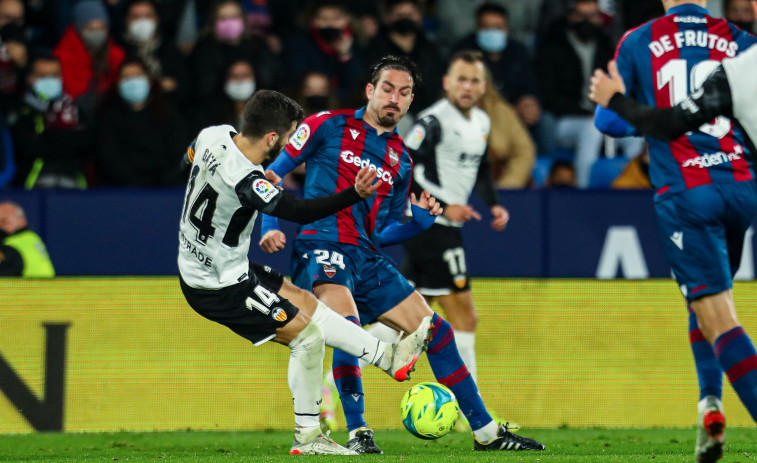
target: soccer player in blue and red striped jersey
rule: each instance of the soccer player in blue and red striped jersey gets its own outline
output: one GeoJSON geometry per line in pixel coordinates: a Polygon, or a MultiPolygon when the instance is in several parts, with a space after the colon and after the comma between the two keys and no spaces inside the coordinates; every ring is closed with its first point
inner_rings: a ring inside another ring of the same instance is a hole
{"type": "MultiPolygon", "coordinates": [[[[700,394],[696,455],[698,461],[714,461],[722,457],[725,422],[721,402],[723,372],[733,367],[734,355],[747,362],[750,370],[757,370],[757,363],[749,361],[748,349],[738,353],[718,347],[737,330],[740,345],[752,344],[736,320],[732,292],[732,279],[740,262],[745,233],[755,212],[755,176],[742,130],[727,118],[721,116],[675,139],[663,140],[648,137],[651,181],[656,190],[655,205],[667,258],[689,307],[689,336],[699,380],[700,394]]],[[[722,60],[734,57],[757,42],[757,38],[722,19],[712,18],[704,7],[706,0],[662,0],[668,14],[628,32],[618,46],[615,58],[618,73],[626,84],[626,95],[647,105],[669,109],[700,88],[709,75],[719,67],[722,60]]],[[[635,130],[610,110],[598,107],[595,119],[598,129],[615,136],[626,136],[635,130]]],[[[757,401],[741,396],[752,416],[757,416],[757,401]]]]}
{"type": "MultiPolygon", "coordinates": [[[[306,162],[305,196],[309,198],[333,193],[347,187],[362,165],[375,169],[382,185],[375,195],[342,212],[301,228],[293,245],[291,265],[293,281],[299,287],[313,291],[325,303],[355,323],[366,324],[378,321],[399,331],[414,332],[426,317],[432,317],[433,329],[427,352],[429,362],[437,380],[453,391],[474,433],[474,449],[479,450],[543,450],[544,446],[534,440],[514,434],[494,421],[484,405],[475,383],[459,355],[451,325],[432,311],[424,299],[378,250],[379,246],[400,242],[431,226],[441,211],[436,201],[425,192],[418,198],[411,194],[412,221],[401,224],[409,191],[412,161],[396,128],[412,102],[414,89],[419,83],[420,76],[416,65],[406,57],[386,56],[371,67],[371,78],[366,87],[367,106],[358,110],[325,111],[306,118],[290,140],[290,145],[269,168],[282,177],[302,162],[306,162]]],[[[335,350],[332,367],[350,432],[348,447],[362,453],[381,453],[364,419],[363,391],[357,358],[335,350]]],[[[281,250],[286,242],[283,235],[270,220],[264,219],[262,249],[269,253],[281,250]]]]}

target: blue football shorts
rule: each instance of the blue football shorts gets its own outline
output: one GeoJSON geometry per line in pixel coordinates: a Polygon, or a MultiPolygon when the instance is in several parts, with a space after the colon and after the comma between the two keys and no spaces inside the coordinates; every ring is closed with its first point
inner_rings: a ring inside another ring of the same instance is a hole
{"type": "Polygon", "coordinates": [[[379,316],[393,308],[413,293],[414,289],[385,256],[361,246],[324,241],[295,239],[290,264],[293,284],[310,292],[318,281],[342,285],[348,288],[352,294],[358,308],[362,325],[374,322],[379,316]]]}
{"type": "Polygon", "coordinates": [[[655,203],[663,246],[675,278],[683,294],[689,302],[701,297],[719,293],[732,288],[732,281],[741,261],[745,235],[757,211],[757,187],[753,180],[727,184],[710,184],[690,189],[655,203]]]}

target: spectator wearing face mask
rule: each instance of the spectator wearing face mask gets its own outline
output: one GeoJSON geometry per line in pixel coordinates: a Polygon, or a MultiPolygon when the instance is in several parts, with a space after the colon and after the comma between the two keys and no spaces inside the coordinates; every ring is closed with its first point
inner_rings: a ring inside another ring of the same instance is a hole
{"type": "Polygon", "coordinates": [[[512,38],[510,34],[508,9],[495,3],[484,3],[476,12],[476,31],[461,41],[457,46],[457,50],[476,49],[483,51],[486,64],[491,73],[495,87],[516,110],[520,120],[537,140],[539,133],[537,126],[541,117],[541,105],[538,98],[538,86],[529,50],[520,42],[512,38]]]}
{"type": "Polygon", "coordinates": [[[757,33],[755,13],[750,0],[723,0],[723,9],[725,19],[742,29],[753,34],[757,33]]]}
{"type": "Polygon", "coordinates": [[[177,47],[170,40],[166,40],[161,27],[161,22],[155,0],[132,0],[125,10],[123,40],[127,56],[141,59],[147,66],[152,77],[158,80],[164,93],[176,103],[183,107],[188,106],[191,95],[189,76],[185,62],[177,47]]]}
{"type": "Polygon", "coordinates": [[[190,133],[199,133],[204,127],[227,124],[239,129],[242,125],[244,114],[244,108],[247,101],[257,89],[255,70],[250,63],[244,60],[237,60],[229,66],[225,75],[225,82],[222,90],[205,99],[199,104],[195,105],[196,109],[192,117],[190,133]]]}
{"type": "Polygon", "coordinates": [[[78,107],[71,97],[63,92],[60,63],[54,56],[40,55],[31,60],[27,82],[27,88],[21,107],[9,117],[18,171],[16,184],[28,189],[37,188],[85,188],[87,184],[84,175],[85,162],[91,150],[91,137],[81,116],[78,107]]]}
{"type": "Polygon", "coordinates": [[[333,110],[339,108],[339,102],[335,96],[329,80],[328,76],[318,71],[313,71],[304,75],[299,84],[294,92],[295,100],[303,107],[306,117],[322,111],[333,110]]]}
{"type": "Polygon", "coordinates": [[[109,92],[104,101],[99,114],[96,135],[96,149],[99,184],[107,186],[168,186],[181,184],[179,164],[186,147],[188,136],[184,120],[178,110],[163,93],[159,83],[149,78],[147,67],[141,60],[131,58],[124,61],[118,73],[118,83],[109,92]]]}
{"type": "Polygon", "coordinates": [[[66,93],[79,102],[81,108],[89,113],[96,105],[100,95],[109,89],[117,81],[117,71],[125,56],[123,49],[114,43],[109,33],[110,21],[104,6],[101,2],[93,0],[85,0],[76,4],[73,11],[74,22],[66,31],[56,47],[53,53],[60,61],[62,69],[63,88],[66,93]]]}
{"type": "Polygon", "coordinates": [[[341,0],[324,0],[311,5],[307,15],[307,30],[294,32],[285,38],[282,59],[284,60],[288,87],[294,86],[301,77],[308,72],[316,70],[327,74],[334,85],[341,103],[346,104],[351,102],[362,88],[362,79],[366,66],[364,52],[355,39],[351,24],[353,18],[351,12],[341,0]]]}
{"type": "Polygon", "coordinates": [[[228,69],[229,65],[238,60],[244,60],[252,64],[255,70],[257,83],[260,88],[278,88],[280,84],[278,61],[264,42],[252,36],[247,32],[244,20],[242,6],[236,0],[222,0],[211,7],[208,17],[208,27],[196,46],[191,59],[192,74],[195,78],[194,85],[195,94],[201,98],[206,98],[223,90],[225,83],[224,69],[228,69]]]}
{"type": "Polygon", "coordinates": [[[414,61],[419,67],[424,77],[423,85],[414,90],[415,97],[410,108],[410,113],[416,113],[426,108],[438,100],[442,92],[442,76],[447,72],[438,47],[427,38],[423,30],[423,17],[418,0],[389,0],[385,3],[382,18],[382,28],[376,38],[368,44],[368,62],[374,62],[386,55],[406,56],[414,61]]]}
{"type": "Polygon", "coordinates": [[[608,36],[602,29],[603,19],[597,0],[577,0],[569,12],[554,23],[536,51],[536,65],[544,110],[554,122],[553,136],[560,147],[575,154],[574,162],[579,188],[587,188],[592,164],[598,159],[603,137],[593,124],[594,105],[588,98],[590,79],[594,69],[604,68],[613,55],[613,45],[608,36]]]}

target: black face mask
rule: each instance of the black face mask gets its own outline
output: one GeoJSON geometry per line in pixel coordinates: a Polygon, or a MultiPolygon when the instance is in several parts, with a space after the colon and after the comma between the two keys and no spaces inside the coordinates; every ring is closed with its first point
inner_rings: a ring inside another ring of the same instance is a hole
{"type": "Polygon", "coordinates": [[[388,25],[390,30],[399,34],[405,35],[417,33],[418,29],[418,26],[416,22],[409,18],[402,18],[388,25]]]}
{"type": "Polygon", "coordinates": [[[318,31],[321,37],[327,42],[333,42],[340,38],[342,34],[342,29],[330,27],[320,28],[319,27],[318,31]]]}
{"type": "Polygon", "coordinates": [[[741,21],[731,21],[733,24],[742,29],[748,32],[752,32],[755,23],[753,22],[741,21]]]}
{"type": "Polygon", "coordinates": [[[308,109],[318,112],[324,110],[328,109],[329,100],[328,96],[320,96],[308,96],[304,98],[304,102],[308,109]]]}
{"type": "Polygon", "coordinates": [[[11,236],[8,233],[3,230],[0,230],[0,243],[1,243],[9,236],[11,236]]]}
{"type": "Polygon", "coordinates": [[[590,41],[596,38],[601,32],[600,28],[593,23],[589,21],[582,21],[580,22],[571,24],[571,28],[573,29],[577,36],[581,41],[586,42],[590,41]]]}

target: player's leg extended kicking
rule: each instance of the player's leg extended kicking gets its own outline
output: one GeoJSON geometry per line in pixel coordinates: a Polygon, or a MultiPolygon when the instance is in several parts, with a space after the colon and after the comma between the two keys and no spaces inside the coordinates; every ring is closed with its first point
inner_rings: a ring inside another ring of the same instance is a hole
{"type": "Polygon", "coordinates": [[[182,288],[189,304],[203,316],[226,326],[236,333],[257,345],[272,339],[291,348],[288,376],[294,404],[296,430],[291,454],[319,454],[352,455],[357,453],[337,444],[321,432],[319,418],[321,395],[320,384],[323,372],[324,343],[362,357],[396,378],[397,372],[411,369],[427,344],[428,326],[419,330],[396,344],[382,342],[334,313],[312,295],[286,282],[281,274],[267,267],[252,264],[250,270],[254,277],[246,281],[220,291],[195,290],[182,283],[182,288]],[[325,331],[320,328],[319,323],[327,327],[325,331]]]}

